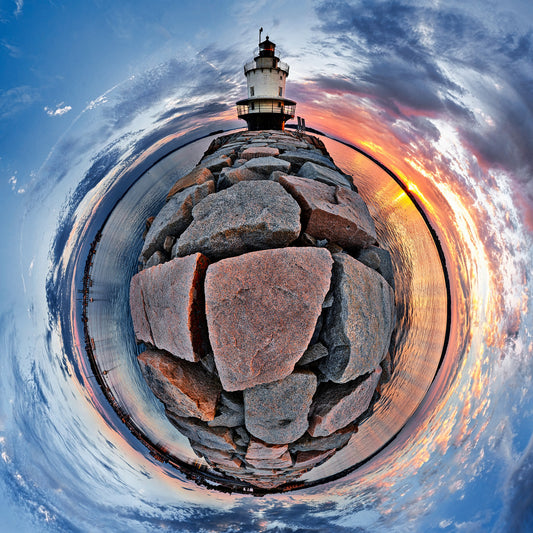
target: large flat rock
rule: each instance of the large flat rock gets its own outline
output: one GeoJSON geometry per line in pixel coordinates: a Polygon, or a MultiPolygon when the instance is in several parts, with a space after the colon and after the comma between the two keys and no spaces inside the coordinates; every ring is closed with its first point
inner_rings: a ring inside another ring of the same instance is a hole
{"type": "Polygon", "coordinates": [[[295,364],[303,355],[312,337],[317,320],[322,310],[322,304],[330,286],[332,260],[329,252],[322,248],[284,248],[254,252],[219,261],[208,268],[205,282],[206,312],[210,340],[218,372],[224,388],[230,392],[281,379],[291,373],[295,364]]]}
{"type": "Polygon", "coordinates": [[[342,247],[348,249],[368,246],[375,243],[377,238],[374,223],[366,205],[357,192],[338,186],[332,186],[310,179],[293,176],[283,176],[279,178],[279,182],[290,193],[294,196],[302,209],[304,228],[306,233],[318,239],[325,239],[342,247]]]}
{"type": "Polygon", "coordinates": [[[394,307],[394,293],[390,286],[380,274],[348,255],[342,253],[334,254],[333,283],[334,304],[327,310],[325,323],[322,333],[323,341],[328,349],[328,356],[321,360],[320,369],[332,382],[343,383],[353,380],[359,376],[373,371],[386,355],[393,327],[394,307]]]}
{"type": "Polygon", "coordinates": [[[176,359],[162,352],[151,350],[147,350],[138,356],[138,361],[143,375],[148,385],[155,395],[165,406],[169,410],[183,417],[196,417],[205,421],[212,420],[215,416],[216,406],[221,390],[220,384],[199,365],[176,359]]]}
{"type": "Polygon", "coordinates": [[[249,160],[256,158],[264,157],[268,157],[270,156],[274,157],[279,155],[279,149],[267,146],[265,147],[249,146],[251,147],[246,148],[240,153],[240,157],[244,159],[249,160]]]}
{"type": "Polygon", "coordinates": [[[345,384],[331,385],[321,393],[320,389],[312,404],[308,433],[314,437],[325,437],[348,425],[367,410],[380,378],[381,374],[381,368],[379,365],[368,377],[361,382],[357,380],[345,384]]]}
{"type": "Polygon", "coordinates": [[[248,431],[255,437],[269,444],[285,444],[295,441],[304,434],[308,426],[307,419],[312,398],[316,390],[317,382],[315,374],[309,371],[296,371],[283,379],[275,382],[256,386],[244,391],[245,424],[248,431]]]}
{"type": "Polygon", "coordinates": [[[307,162],[311,162],[328,168],[335,169],[336,167],[332,160],[318,152],[310,149],[298,149],[296,150],[286,151],[278,157],[288,162],[294,167],[299,168],[307,162]]]}
{"type": "Polygon", "coordinates": [[[250,160],[245,163],[243,167],[265,175],[267,177],[274,171],[288,172],[290,168],[290,163],[279,158],[271,156],[267,156],[265,157],[257,157],[250,160]]]}
{"type": "Polygon", "coordinates": [[[348,177],[333,169],[308,161],[304,164],[303,164],[298,173],[298,177],[303,177],[308,179],[312,179],[329,185],[340,186],[347,188],[352,189],[353,185],[351,181],[348,177]]]}
{"type": "Polygon", "coordinates": [[[213,179],[209,179],[203,183],[185,189],[173,195],[163,207],[153,221],[146,235],[141,254],[144,259],[148,259],[154,252],[158,250],[162,251],[165,240],[167,236],[177,237],[185,230],[192,220],[192,211],[194,206],[209,195],[215,191],[215,184],[213,179]]]}
{"type": "Polygon", "coordinates": [[[209,260],[201,254],[195,254],[186,257],[178,258],[142,271],[132,278],[130,286],[130,306],[136,338],[188,361],[198,361],[204,353],[204,345],[205,317],[203,309],[203,281],[209,260]]]}
{"type": "Polygon", "coordinates": [[[270,181],[243,181],[225,190],[210,195],[193,208],[194,220],[177,241],[177,252],[181,256],[201,251],[211,258],[221,258],[261,249],[286,246],[296,239],[300,232],[300,209],[297,203],[278,183],[270,181]]]}

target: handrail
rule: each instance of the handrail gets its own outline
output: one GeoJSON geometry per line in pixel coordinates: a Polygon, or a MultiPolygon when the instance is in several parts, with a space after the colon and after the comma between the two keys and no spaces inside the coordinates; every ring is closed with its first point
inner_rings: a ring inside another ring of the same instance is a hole
{"type": "Polygon", "coordinates": [[[283,104],[278,107],[277,102],[268,102],[257,101],[249,103],[237,105],[237,113],[239,117],[250,114],[261,113],[266,113],[283,114],[292,117],[295,115],[295,105],[289,105],[283,104]]]}
{"type": "MultiPolygon", "coordinates": [[[[244,70],[245,74],[249,71],[258,68],[262,68],[257,66],[255,59],[254,59],[244,64],[244,70]]],[[[276,68],[285,72],[286,72],[288,76],[289,71],[289,66],[286,62],[278,61],[277,66],[276,68]]]]}

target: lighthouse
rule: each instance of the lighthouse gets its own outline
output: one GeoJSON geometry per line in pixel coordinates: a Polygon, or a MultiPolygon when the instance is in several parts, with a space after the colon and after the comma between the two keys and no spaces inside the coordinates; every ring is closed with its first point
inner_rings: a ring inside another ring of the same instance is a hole
{"type": "Polygon", "coordinates": [[[267,38],[261,42],[262,27],[259,34],[259,54],[252,60],[244,65],[244,71],[247,81],[247,90],[248,98],[236,102],[238,117],[245,120],[250,131],[270,129],[277,130],[284,130],[285,121],[294,118],[296,102],[285,98],[285,86],[289,71],[288,64],[281,62],[275,53],[275,44],[267,38]]]}

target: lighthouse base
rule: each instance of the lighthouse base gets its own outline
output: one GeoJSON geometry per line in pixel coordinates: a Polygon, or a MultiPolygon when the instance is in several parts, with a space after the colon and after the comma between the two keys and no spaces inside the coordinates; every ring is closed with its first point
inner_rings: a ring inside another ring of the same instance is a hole
{"type": "Polygon", "coordinates": [[[279,113],[256,113],[241,117],[247,122],[249,132],[250,131],[269,130],[279,130],[283,131],[284,129],[285,122],[292,117],[279,113]]]}

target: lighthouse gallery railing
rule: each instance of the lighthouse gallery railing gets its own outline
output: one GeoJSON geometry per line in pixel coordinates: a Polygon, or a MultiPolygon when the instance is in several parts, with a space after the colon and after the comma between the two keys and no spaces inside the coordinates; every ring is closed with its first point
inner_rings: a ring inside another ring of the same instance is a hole
{"type": "MultiPolygon", "coordinates": [[[[251,60],[244,65],[244,70],[245,74],[249,71],[258,68],[255,60],[251,60]]],[[[289,66],[286,62],[278,61],[277,66],[277,68],[287,73],[288,75],[289,71],[289,66]]],[[[262,67],[265,68],[267,67],[262,67]]]]}
{"type": "Polygon", "coordinates": [[[237,112],[238,116],[248,115],[254,113],[278,113],[294,117],[295,113],[295,105],[283,105],[279,106],[277,102],[273,102],[256,101],[246,104],[237,105],[237,112]]]}

